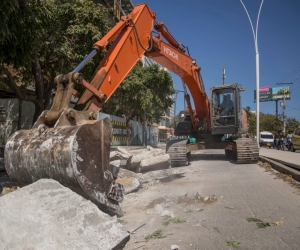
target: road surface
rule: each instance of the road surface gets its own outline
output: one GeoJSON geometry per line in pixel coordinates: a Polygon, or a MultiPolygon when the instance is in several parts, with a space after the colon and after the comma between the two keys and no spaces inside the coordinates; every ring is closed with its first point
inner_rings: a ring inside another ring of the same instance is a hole
{"type": "Polygon", "coordinates": [[[175,245],[182,249],[281,249],[300,249],[300,194],[299,190],[276,176],[275,174],[256,164],[235,164],[226,160],[223,150],[206,150],[193,152],[190,165],[182,168],[186,171],[184,176],[176,176],[151,183],[136,193],[127,194],[122,205],[126,215],[119,220],[129,232],[141,226],[132,236],[124,250],[137,249],[151,250],[156,249],[165,249],[170,250],[175,245]],[[173,215],[174,218],[161,216],[164,215],[173,215]],[[145,237],[151,238],[145,241],[145,237]]]}

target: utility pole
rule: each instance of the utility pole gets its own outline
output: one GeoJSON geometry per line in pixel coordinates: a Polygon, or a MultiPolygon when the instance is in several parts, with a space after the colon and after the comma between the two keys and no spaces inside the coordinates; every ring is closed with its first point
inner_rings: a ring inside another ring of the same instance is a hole
{"type": "Polygon", "coordinates": [[[276,120],[278,117],[278,100],[279,99],[275,100],[276,110],[275,109],[276,115],[276,120]]]}
{"type": "Polygon", "coordinates": [[[223,86],[225,83],[225,77],[226,79],[225,71],[225,67],[223,67],[222,73],[223,77],[222,78],[223,82],[222,80],[223,86]]]}
{"type": "MultiPolygon", "coordinates": [[[[283,85],[283,124],[284,122],[283,128],[284,126],[283,131],[285,136],[286,132],[286,100],[285,85],[293,84],[293,82],[289,82],[291,83],[275,83],[278,85],[283,85]]],[[[290,94],[290,93],[291,92],[287,93],[290,94]]]]}

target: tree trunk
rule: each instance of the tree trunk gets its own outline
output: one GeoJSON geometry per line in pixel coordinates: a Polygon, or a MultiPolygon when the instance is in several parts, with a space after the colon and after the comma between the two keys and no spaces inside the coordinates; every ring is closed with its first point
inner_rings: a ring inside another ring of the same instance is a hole
{"type": "Polygon", "coordinates": [[[35,81],[36,96],[35,111],[33,121],[34,123],[40,115],[44,110],[45,109],[44,104],[44,86],[43,75],[40,64],[39,59],[36,53],[35,52],[32,56],[31,64],[32,68],[32,73],[34,77],[35,81]]]}
{"type": "Polygon", "coordinates": [[[127,138],[126,137],[127,146],[130,146],[131,138],[131,132],[129,124],[130,120],[130,119],[126,117],[126,124],[127,138]]]}
{"type": "Polygon", "coordinates": [[[144,141],[143,146],[147,146],[147,124],[146,111],[144,114],[144,141]]]}

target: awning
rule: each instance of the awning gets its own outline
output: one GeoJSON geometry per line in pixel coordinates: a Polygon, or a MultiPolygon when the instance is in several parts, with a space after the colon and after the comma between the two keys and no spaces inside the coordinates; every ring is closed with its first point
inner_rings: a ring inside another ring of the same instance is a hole
{"type": "Polygon", "coordinates": [[[165,126],[159,126],[158,129],[161,130],[170,130],[172,129],[165,126]]]}

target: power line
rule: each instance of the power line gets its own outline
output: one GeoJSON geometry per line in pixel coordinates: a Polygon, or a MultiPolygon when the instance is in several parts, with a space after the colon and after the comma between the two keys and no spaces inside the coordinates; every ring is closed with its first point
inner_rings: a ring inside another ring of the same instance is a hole
{"type": "Polygon", "coordinates": [[[295,74],[299,71],[300,71],[300,66],[298,67],[292,71],[293,72],[288,73],[288,75],[284,77],[280,80],[277,82],[280,82],[284,80],[289,77],[293,76],[295,74]]]}
{"type": "Polygon", "coordinates": [[[300,108],[295,108],[287,106],[285,107],[296,110],[300,110],[300,108]]]}

